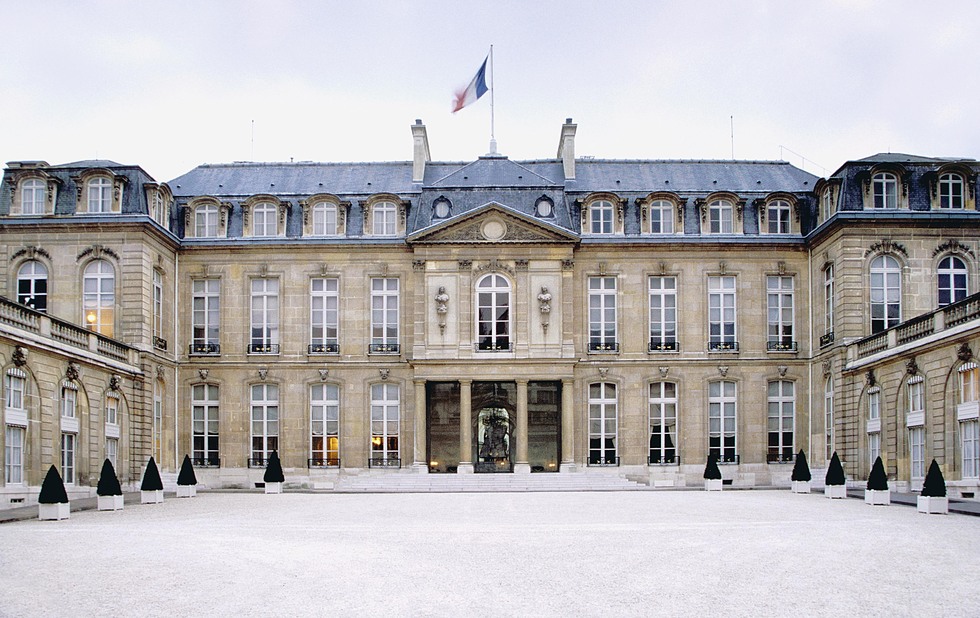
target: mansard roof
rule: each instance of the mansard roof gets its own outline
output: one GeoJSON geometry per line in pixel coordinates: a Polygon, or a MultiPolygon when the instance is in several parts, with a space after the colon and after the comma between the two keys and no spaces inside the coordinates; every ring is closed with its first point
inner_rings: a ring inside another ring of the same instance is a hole
{"type": "Polygon", "coordinates": [[[564,183],[559,167],[551,172],[559,171],[558,175],[548,177],[526,166],[500,155],[487,155],[450,172],[444,176],[430,180],[437,172],[445,169],[435,166],[432,174],[426,174],[426,185],[432,187],[457,187],[461,188],[482,187],[555,187],[564,183]]]}
{"type": "Polygon", "coordinates": [[[818,177],[782,161],[688,160],[615,160],[581,159],[576,161],[576,178],[566,184],[566,190],[585,193],[600,191],[649,193],[655,191],[666,191],[705,194],[720,190],[730,191],[734,193],[810,192],[818,177]]]}

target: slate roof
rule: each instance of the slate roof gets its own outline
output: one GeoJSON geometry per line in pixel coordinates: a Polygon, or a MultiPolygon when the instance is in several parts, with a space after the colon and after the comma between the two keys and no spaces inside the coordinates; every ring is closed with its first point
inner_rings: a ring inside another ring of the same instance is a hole
{"type": "Polygon", "coordinates": [[[818,177],[782,161],[678,160],[612,160],[586,159],[576,161],[576,179],[566,184],[566,190],[584,193],[599,191],[648,193],[655,191],[666,191],[707,194],[716,191],[730,191],[736,193],[756,192],[769,193],[777,191],[794,192],[810,192],[818,177]]]}

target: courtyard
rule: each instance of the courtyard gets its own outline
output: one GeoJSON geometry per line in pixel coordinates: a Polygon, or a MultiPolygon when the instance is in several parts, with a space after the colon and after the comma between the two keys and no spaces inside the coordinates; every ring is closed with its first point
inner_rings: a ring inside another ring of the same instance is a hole
{"type": "Polygon", "coordinates": [[[871,507],[858,500],[828,500],[821,495],[755,490],[719,492],[686,491],[448,494],[316,494],[204,493],[193,499],[167,498],[163,505],[130,505],[118,512],[79,511],[62,522],[22,521],[0,525],[0,616],[97,615],[154,616],[212,615],[475,616],[754,616],[799,615],[980,616],[976,575],[980,561],[980,519],[961,515],[927,516],[903,506],[871,507]]]}

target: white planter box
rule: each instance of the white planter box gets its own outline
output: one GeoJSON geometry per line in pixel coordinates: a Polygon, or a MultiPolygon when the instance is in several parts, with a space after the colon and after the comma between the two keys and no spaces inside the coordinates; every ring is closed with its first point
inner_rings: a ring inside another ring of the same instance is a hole
{"type": "Polygon", "coordinates": [[[154,491],[141,491],[141,504],[154,504],[163,503],[164,499],[163,490],[156,490],[154,491]]]}
{"type": "Polygon", "coordinates": [[[791,481],[791,487],[792,493],[805,494],[811,493],[810,481],[791,481]]]}
{"type": "Polygon", "coordinates": [[[283,483],[279,482],[265,482],[265,494],[282,494],[282,487],[283,483]]]}
{"type": "Polygon", "coordinates": [[[932,514],[948,514],[948,497],[939,497],[917,496],[917,511],[921,513],[932,514]]]}
{"type": "Polygon", "coordinates": [[[847,497],[846,490],[846,485],[825,485],[825,497],[833,499],[845,498],[847,497]]]}
{"type": "Polygon", "coordinates": [[[99,511],[111,511],[122,510],[124,506],[124,495],[119,495],[117,496],[98,496],[97,501],[99,511]]]}
{"type": "Polygon", "coordinates": [[[890,505],[890,490],[873,490],[865,489],[865,503],[871,505],[890,505]]]}
{"type": "Polygon", "coordinates": [[[196,485],[177,485],[176,494],[176,498],[189,498],[196,497],[196,485]]]}
{"type": "Polygon", "coordinates": [[[38,506],[39,520],[57,520],[68,519],[70,515],[70,503],[57,503],[53,504],[39,504],[38,506]]]}
{"type": "Polygon", "coordinates": [[[704,479],[704,489],[707,491],[722,491],[723,484],[722,479],[704,479]]]}

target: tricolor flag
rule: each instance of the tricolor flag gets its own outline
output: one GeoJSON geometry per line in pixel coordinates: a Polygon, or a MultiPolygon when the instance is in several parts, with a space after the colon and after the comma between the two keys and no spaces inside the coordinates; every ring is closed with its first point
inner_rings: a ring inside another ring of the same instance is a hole
{"type": "Polygon", "coordinates": [[[460,110],[464,107],[476,101],[489,90],[486,84],[486,72],[488,56],[484,61],[475,76],[466,88],[456,92],[452,112],[454,113],[460,110]]]}

